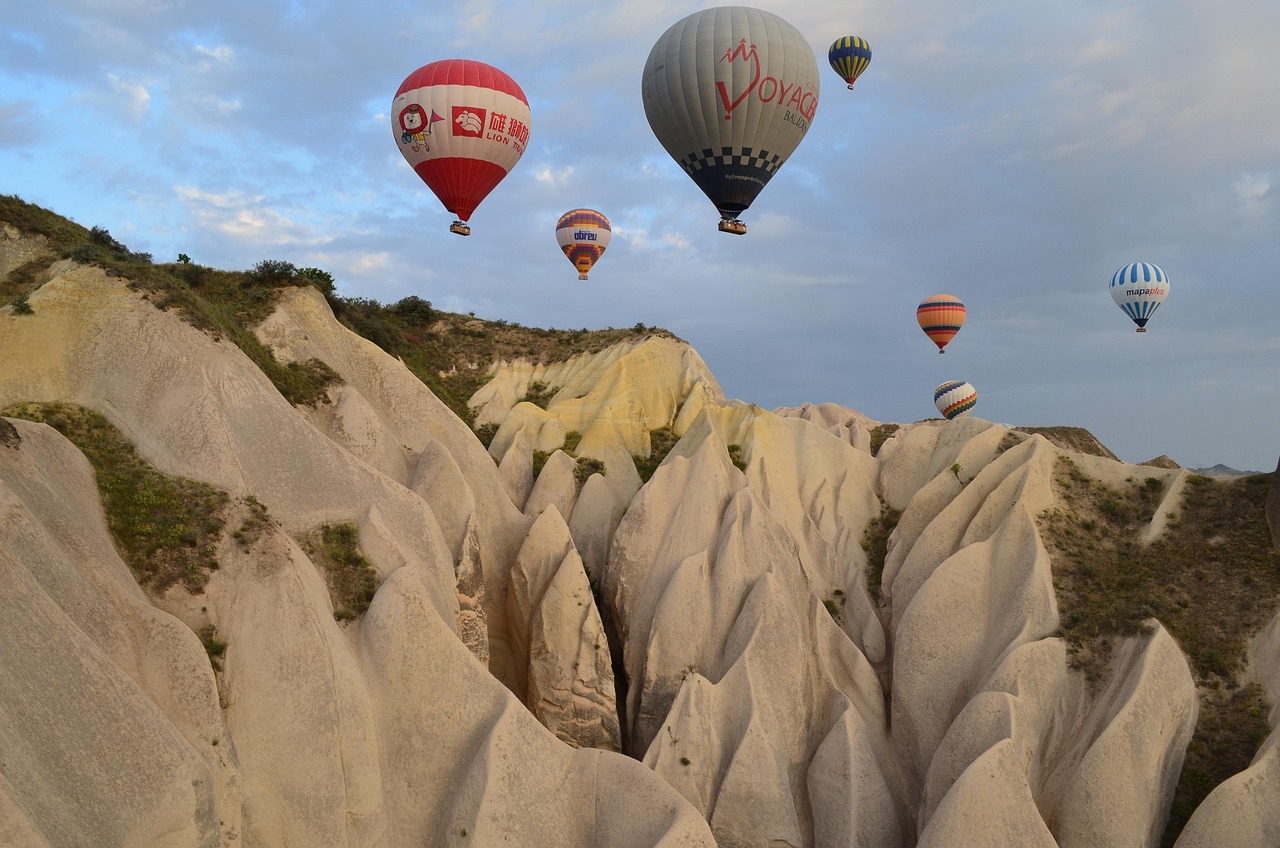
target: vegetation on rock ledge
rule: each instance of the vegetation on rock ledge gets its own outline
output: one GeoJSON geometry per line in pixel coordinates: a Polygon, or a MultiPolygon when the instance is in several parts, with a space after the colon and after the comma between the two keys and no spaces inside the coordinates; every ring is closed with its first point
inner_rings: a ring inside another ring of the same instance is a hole
{"type": "Polygon", "coordinates": [[[367,610],[373,598],[377,583],[376,571],[358,549],[358,532],[355,524],[326,524],[298,540],[311,559],[323,570],[330,593],[335,620],[344,621],[359,617],[367,610]]]}
{"type": "Polygon", "coordinates": [[[162,474],[138,455],[131,443],[98,412],[67,404],[19,404],[0,411],[0,415],[48,424],[74,443],[92,464],[109,527],[119,553],[141,585],[158,594],[179,581],[191,592],[202,591],[211,571],[218,568],[216,549],[224,524],[224,513],[229,501],[227,493],[201,482],[162,474]]]}

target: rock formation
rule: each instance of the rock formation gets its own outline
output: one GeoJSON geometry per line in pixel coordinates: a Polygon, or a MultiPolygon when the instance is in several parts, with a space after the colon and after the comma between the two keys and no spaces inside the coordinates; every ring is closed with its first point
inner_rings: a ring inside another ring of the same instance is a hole
{"type": "MultiPolygon", "coordinates": [[[[322,360],[342,378],[319,408],[293,408],[238,348],[189,326],[100,270],[63,261],[30,300],[34,315],[0,314],[0,404],[66,402],[99,410],[161,472],[211,483],[234,499],[214,570],[202,593],[144,591],[114,548],[88,460],[51,426],[0,418],[0,842],[8,845],[242,845],[959,846],[1157,846],[1198,710],[1194,680],[1178,644],[1159,623],[1118,641],[1102,679],[1092,683],[1070,665],[1040,515],[1070,506],[1052,480],[1062,455],[1095,480],[1123,480],[1134,467],[973,418],[902,425],[872,457],[869,436],[880,423],[832,404],[773,412],[728,399],[691,346],[659,337],[556,363],[501,362],[472,402],[478,422],[500,425],[489,449],[398,361],[340,325],[317,289],[288,288],[257,334],[281,362],[322,360]],[[324,523],[352,523],[378,583],[371,605],[356,620],[337,622],[323,572],[299,540],[324,523]],[[651,432],[667,426],[680,438],[646,482],[632,457],[651,452],[651,432]],[[249,545],[232,538],[250,496],[266,507],[271,524],[249,545]],[[890,509],[901,514],[882,563],[868,555],[867,528],[890,509]],[[209,626],[227,646],[216,669],[197,633],[209,626]],[[521,400],[536,381],[551,393],[545,409],[521,400]],[[533,451],[548,457],[535,478],[533,451]]],[[[1194,816],[1178,846],[1274,846],[1280,832],[1275,734],[1249,769],[1221,786],[1194,816]]],[[[1271,626],[1251,653],[1274,703],[1280,625],[1271,626]]],[[[1168,491],[1185,472],[1144,467],[1168,491]]]]}

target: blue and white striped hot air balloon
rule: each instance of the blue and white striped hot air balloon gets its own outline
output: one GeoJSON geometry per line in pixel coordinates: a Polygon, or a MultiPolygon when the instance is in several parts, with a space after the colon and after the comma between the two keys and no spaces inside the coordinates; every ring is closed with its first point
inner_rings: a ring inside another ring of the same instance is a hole
{"type": "Polygon", "coordinates": [[[1135,262],[1124,266],[1115,272],[1110,283],[1110,292],[1114,301],[1138,326],[1137,332],[1146,332],[1145,325],[1166,297],[1169,290],[1169,279],[1160,267],[1151,263],[1135,262]]]}

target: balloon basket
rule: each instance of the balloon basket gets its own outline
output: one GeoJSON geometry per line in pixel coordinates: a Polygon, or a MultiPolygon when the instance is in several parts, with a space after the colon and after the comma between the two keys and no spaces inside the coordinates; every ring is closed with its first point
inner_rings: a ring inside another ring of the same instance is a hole
{"type": "Polygon", "coordinates": [[[1139,328],[1135,331],[1139,333],[1143,333],[1147,332],[1146,328],[1140,327],[1139,328]]]}
{"type": "Polygon", "coordinates": [[[577,276],[579,280],[588,280],[588,275],[585,273],[581,273],[577,276]]]}
{"type": "Polygon", "coordinates": [[[854,85],[853,83],[849,83],[846,87],[850,90],[854,90],[854,85]]]}
{"type": "Polygon", "coordinates": [[[745,223],[735,219],[723,219],[719,222],[718,229],[722,232],[738,235],[745,235],[747,228],[745,223]]]}
{"type": "Polygon", "coordinates": [[[469,236],[471,232],[470,225],[460,220],[455,220],[449,227],[450,232],[463,236],[469,236]]]}

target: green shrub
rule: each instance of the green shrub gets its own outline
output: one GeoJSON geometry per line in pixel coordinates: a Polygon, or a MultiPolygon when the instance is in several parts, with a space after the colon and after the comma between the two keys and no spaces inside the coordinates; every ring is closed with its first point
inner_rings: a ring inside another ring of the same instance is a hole
{"type": "Polygon", "coordinates": [[[489,448],[499,428],[497,423],[490,422],[485,424],[477,426],[474,431],[480,441],[486,449],[489,448]]]}
{"type": "Polygon", "coordinates": [[[887,554],[888,541],[901,517],[901,512],[892,508],[881,498],[881,510],[880,515],[872,519],[865,530],[861,545],[867,556],[867,567],[866,576],[868,592],[878,604],[882,598],[882,580],[887,554]]]}
{"type": "Polygon", "coordinates": [[[544,383],[540,381],[534,381],[529,384],[525,394],[520,400],[523,402],[529,402],[545,410],[556,393],[544,383]]]}
{"type": "Polygon", "coordinates": [[[113,253],[124,255],[128,255],[129,251],[127,247],[113,237],[105,227],[95,226],[90,229],[90,236],[94,242],[105,247],[113,253]]]}
{"type": "Polygon", "coordinates": [[[834,621],[840,623],[842,616],[842,612],[840,606],[835,599],[831,598],[823,599],[823,604],[826,610],[834,621]]]}
{"type": "Polygon", "coordinates": [[[23,293],[14,298],[10,304],[13,314],[18,315],[30,315],[34,314],[34,309],[30,305],[28,301],[28,295],[23,293]]]}
{"type": "Polygon", "coordinates": [[[281,260],[262,260],[255,264],[251,270],[246,273],[246,284],[253,284],[269,286],[292,285],[298,275],[298,270],[292,263],[281,260]]]}
{"type": "Polygon", "coordinates": [[[534,479],[541,475],[540,474],[550,456],[550,452],[539,450],[534,450],[532,457],[532,472],[534,479]]]}
{"type": "Polygon", "coordinates": [[[211,666],[216,673],[222,671],[222,658],[228,646],[226,642],[220,641],[217,637],[216,627],[212,624],[208,624],[200,629],[197,634],[203,646],[210,661],[211,666]]]}
{"type": "Polygon", "coordinates": [[[373,598],[376,588],[376,571],[358,549],[358,531],[354,524],[325,524],[299,540],[306,552],[323,571],[330,594],[335,621],[351,620],[364,614],[373,598]]]}
{"type": "Polygon", "coordinates": [[[579,488],[585,483],[588,478],[594,474],[598,473],[602,475],[606,474],[606,467],[603,461],[592,457],[578,457],[575,469],[575,479],[579,488]]]}
{"type": "Polygon", "coordinates": [[[100,249],[94,245],[90,244],[81,244],[72,248],[69,253],[69,257],[76,262],[83,264],[89,264],[98,260],[102,255],[100,249]]]}
{"type": "Polygon", "coordinates": [[[878,452],[885,442],[895,434],[900,429],[900,425],[893,423],[887,423],[879,425],[871,430],[870,435],[870,450],[873,457],[878,456],[878,452]]]}
{"type": "Polygon", "coordinates": [[[249,495],[241,499],[249,511],[249,515],[245,518],[240,527],[232,533],[232,536],[242,548],[248,550],[259,540],[271,523],[266,507],[253,496],[249,495]]]}
{"type": "Polygon", "coordinates": [[[317,288],[328,297],[335,294],[336,288],[333,276],[328,272],[319,268],[307,267],[298,270],[296,276],[317,288]]]}
{"type": "Polygon", "coordinates": [[[408,324],[425,327],[431,324],[435,317],[435,313],[431,302],[416,296],[407,296],[389,307],[391,311],[408,324]]]}
{"type": "Polygon", "coordinates": [[[649,456],[633,455],[633,462],[642,481],[647,482],[665,458],[678,442],[679,438],[670,426],[665,426],[649,431],[650,447],[649,456]]]}

